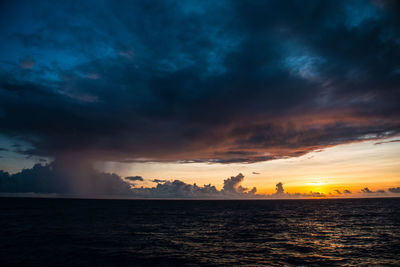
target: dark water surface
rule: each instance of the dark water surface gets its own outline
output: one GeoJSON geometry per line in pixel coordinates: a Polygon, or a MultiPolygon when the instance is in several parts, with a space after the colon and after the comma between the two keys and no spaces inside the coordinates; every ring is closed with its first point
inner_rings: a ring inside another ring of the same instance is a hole
{"type": "Polygon", "coordinates": [[[205,265],[209,266],[310,265],[330,266],[335,265],[392,265],[400,266],[400,199],[296,200],[210,201],[150,200],[99,200],[0,198],[0,266],[22,265],[27,266],[37,265],[44,266],[71,265],[112,266],[192,266],[205,265]]]}

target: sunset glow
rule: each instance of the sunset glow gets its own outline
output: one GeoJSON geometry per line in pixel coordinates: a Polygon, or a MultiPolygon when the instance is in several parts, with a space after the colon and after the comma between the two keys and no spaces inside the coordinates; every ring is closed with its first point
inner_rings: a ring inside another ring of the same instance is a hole
{"type": "Polygon", "coordinates": [[[8,3],[2,7],[3,19],[0,60],[0,168],[3,172],[4,188],[0,188],[0,193],[24,193],[82,195],[120,195],[137,198],[244,198],[387,197],[400,196],[400,157],[399,66],[398,31],[396,5],[389,1],[361,1],[302,5],[260,4],[231,1],[177,4],[168,1],[153,4],[135,3],[119,4],[107,1],[91,5],[89,0],[82,8],[90,7],[91,13],[75,10],[68,2],[8,3]],[[33,179],[38,178],[38,185],[26,182],[33,179]],[[320,14],[316,22],[310,14],[320,14]]]}
{"type": "Polygon", "coordinates": [[[0,0],[0,266],[175,266],[400,266],[400,0],[20,0],[0,0]]]}

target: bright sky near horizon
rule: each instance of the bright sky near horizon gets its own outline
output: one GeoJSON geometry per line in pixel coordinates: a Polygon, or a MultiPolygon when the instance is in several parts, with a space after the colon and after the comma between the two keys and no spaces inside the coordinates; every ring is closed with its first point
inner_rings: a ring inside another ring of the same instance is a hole
{"type": "Polygon", "coordinates": [[[104,171],[117,173],[122,176],[138,175],[148,179],[143,182],[143,186],[153,186],[152,179],[178,179],[190,183],[201,185],[211,183],[222,189],[224,179],[242,172],[246,178],[242,186],[249,187],[256,186],[259,193],[271,194],[275,192],[275,186],[278,182],[282,182],[288,192],[308,193],[310,191],[335,194],[335,190],[349,190],[357,192],[366,187],[372,190],[386,189],[390,187],[400,187],[400,138],[395,137],[380,141],[369,141],[340,145],[325,149],[319,152],[312,152],[297,158],[281,159],[249,164],[228,164],[188,163],[184,164],[174,163],[123,163],[111,162],[98,164],[98,168],[104,171]]]}

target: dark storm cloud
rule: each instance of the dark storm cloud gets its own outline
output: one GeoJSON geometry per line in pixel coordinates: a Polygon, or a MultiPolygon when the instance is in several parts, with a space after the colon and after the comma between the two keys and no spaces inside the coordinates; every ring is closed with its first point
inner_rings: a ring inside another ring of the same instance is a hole
{"type": "Polygon", "coordinates": [[[65,154],[99,160],[112,160],[128,162],[161,161],[233,163],[262,161],[298,156],[333,145],[397,135],[400,129],[400,67],[398,62],[400,33],[399,4],[395,1],[263,1],[199,1],[84,1],[77,6],[69,1],[44,1],[26,2],[10,1],[2,7],[0,61],[17,63],[0,65],[0,131],[9,136],[19,136],[33,146],[22,151],[29,155],[58,157],[65,154]],[[20,54],[35,57],[21,59],[20,54]]]}
{"type": "Polygon", "coordinates": [[[56,161],[47,165],[37,164],[30,169],[25,169],[18,173],[14,174],[9,174],[0,170],[0,193],[53,193],[69,195],[94,196],[126,196],[131,194],[130,185],[125,182],[116,174],[102,173],[94,170],[82,163],[74,163],[75,169],[70,171],[69,165],[64,162],[56,161]]]}
{"type": "Polygon", "coordinates": [[[343,191],[344,194],[352,194],[352,192],[351,191],[346,189],[346,190],[343,191]]]}

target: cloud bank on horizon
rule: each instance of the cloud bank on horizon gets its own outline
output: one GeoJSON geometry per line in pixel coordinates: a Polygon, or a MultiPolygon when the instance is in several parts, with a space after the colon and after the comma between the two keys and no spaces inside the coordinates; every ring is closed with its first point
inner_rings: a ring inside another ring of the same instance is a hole
{"type": "MultiPolygon", "coordinates": [[[[2,1],[0,6],[0,133],[6,136],[26,142],[29,146],[18,149],[18,153],[33,156],[63,158],[67,155],[95,160],[128,162],[147,161],[209,162],[227,163],[263,161],[297,156],[334,145],[371,139],[378,139],[398,135],[400,131],[400,15],[399,1],[384,0],[358,1],[280,1],[89,1],[67,1],[2,1]]],[[[160,187],[179,186],[165,181],[160,187]]],[[[192,186],[190,190],[214,190],[192,186]]]]}
{"type": "Polygon", "coordinates": [[[127,177],[123,178],[115,174],[106,173],[95,170],[85,163],[83,163],[76,169],[72,171],[69,170],[69,165],[65,165],[64,162],[55,161],[49,164],[45,165],[36,164],[32,169],[25,169],[18,173],[14,174],[10,174],[6,172],[0,171],[0,195],[40,195],[82,197],[115,197],[138,198],[159,198],[166,199],[171,198],[194,199],[284,199],[341,197],[362,196],[366,197],[371,196],[399,196],[400,192],[400,187],[383,190],[372,191],[366,187],[356,194],[348,190],[341,191],[336,189],[335,192],[326,194],[318,192],[300,193],[292,193],[286,192],[281,182],[277,183],[275,193],[271,194],[257,194],[257,190],[254,186],[252,189],[246,188],[241,185],[244,179],[244,175],[240,173],[236,176],[225,179],[222,189],[218,190],[215,186],[210,184],[202,186],[194,184],[189,184],[179,180],[167,180],[155,179],[152,181],[158,185],[151,187],[138,186],[137,184],[146,180],[140,176],[127,177]]]}

